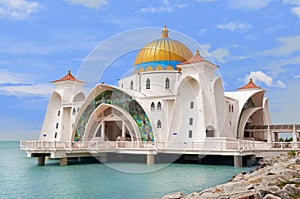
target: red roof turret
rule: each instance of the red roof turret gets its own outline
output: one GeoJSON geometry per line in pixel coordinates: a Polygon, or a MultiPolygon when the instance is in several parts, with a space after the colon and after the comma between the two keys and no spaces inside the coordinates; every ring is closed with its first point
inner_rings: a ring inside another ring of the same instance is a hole
{"type": "Polygon", "coordinates": [[[186,61],[182,62],[179,64],[177,65],[182,65],[196,63],[205,61],[204,59],[200,54],[199,50],[196,50],[196,51],[195,55],[186,61]]]}
{"type": "Polygon", "coordinates": [[[255,84],[254,83],[251,77],[249,81],[245,86],[240,87],[239,89],[238,87],[238,90],[243,89],[262,89],[255,84]]]}
{"type": "Polygon", "coordinates": [[[52,83],[55,83],[65,81],[73,81],[81,83],[85,83],[84,84],[86,83],[77,79],[72,75],[70,69],[67,74],[68,75],[66,75],[63,77],[61,79],[52,81],[52,83]]]}

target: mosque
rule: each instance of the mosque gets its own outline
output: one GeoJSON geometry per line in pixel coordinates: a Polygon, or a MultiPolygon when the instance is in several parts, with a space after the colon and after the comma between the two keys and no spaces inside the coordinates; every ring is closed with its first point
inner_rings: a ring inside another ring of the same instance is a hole
{"type": "Polygon", "coordinates": [[[68,141],[76,142],[85,141],[116,141],[167,142],[202,142],[217,138],[229,138],[243,140],[265,141],[268,139],[265,133],[245,130],[248,125],[272,125],[268,104],[268,100],[265,96],[266,90],[259,87],[250,79],[249,83],[231,92],[224,92],[222,78],[215,73],[218,66],[204,59],[197,49],[194,54],[185,44],[169,37],[168,30],[164,25],[161,37],[145,45],[138,53],[134,61],[134,73],[130,76],[119,80],[118,86],[108,85],[103,83],[96,85],[86,96],[83,90],[84,82],[77,79],[68,71],[67,75],[57,80],[51,82],[56,86],[51,95],[42,129],[40,134],[39,141],[55,141],[59,142],[68,141]]]}

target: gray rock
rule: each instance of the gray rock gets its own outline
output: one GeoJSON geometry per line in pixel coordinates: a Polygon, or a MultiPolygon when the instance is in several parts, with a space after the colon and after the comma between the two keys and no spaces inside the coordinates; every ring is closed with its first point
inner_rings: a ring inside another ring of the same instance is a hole
{"type": "Polygon", "coordinates": [[[288,184],[284,186],[282,190],[284,192],[288,193],[289,195],[293,195],[300,194],[300,189],[295,186],[295,184],[288,184]]]}
{"type": "Polygon", "coordinates": [[[281,198],[272,194],[268,194],[262,199],[281,199],[281,198]]]}
{"type": "Polygon", "coordinates": [[[296,184],[300,183],[300,178],[293,178],[289,180],[289,181],[293,183],[298,183],[296,184]]]}
{"type": "Polygon", "coordinates": [[[293,170],[287,169],[283,170],[280,174],[285,180],[288,180],[294,178],[299,178],[300,176],[300,174],[297,172],[293,170]]]}
{"type": "Polygon", "coordinates": [[[175,193],[163,196],[162,199],[179,199],[183,197],[184,195],[184,194],[180,192],[177,192],[175,193]]]}
{"type": "Polygon", "coordinates": [[[298,164],[300,164],[300,159],[296,159],[295,163],[298,164]]]}
{"type": "Polygon", "coordinates": [[[202,198],[198,192],[194,192],[194,193],[189,194],[182,197],[182,199],[201,199],[202,198]]]}

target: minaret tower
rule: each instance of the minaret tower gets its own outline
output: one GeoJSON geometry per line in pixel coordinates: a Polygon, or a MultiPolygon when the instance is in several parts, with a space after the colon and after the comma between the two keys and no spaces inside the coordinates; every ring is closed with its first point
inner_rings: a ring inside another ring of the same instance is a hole
{"type": "Polygon", "coordinates": [[[51,82],[55,85],[55,87],[50,98],[47,110],[41,131],[39,140],[44,141],[71,141],[71,134],[74,122],[77,114],[85,98],[82,87],[86,83],[77,79],[72,75],[70,69],[67,74],[60,79],[51,82]]]}

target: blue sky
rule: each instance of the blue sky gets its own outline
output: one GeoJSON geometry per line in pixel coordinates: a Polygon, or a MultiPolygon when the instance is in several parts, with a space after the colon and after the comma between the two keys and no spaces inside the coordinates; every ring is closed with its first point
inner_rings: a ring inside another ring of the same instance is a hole
{"type": "MultiPolygon", "coordinates": [[[[43,120],[52,86],[50,82],[65,75],[70,68],[76,76],[86,56],[101,42],[112,36],[121,32],[137,28],[152,27],[162,27],[166,21],[168,28],[181,32],[197,41],[209,55],[209,59],[221,67],[219,71],[223,78],[224,86],[226,91],[231,91],[245,84],[251,76],[257,85],[267,90],[273,122],[278,123],[300,123],[300,95],[299,91],[300,75],[300,0],[196,0],[192,1],[182,0],[167,1],[151,0],[147,1],[133,0],[114,1],[110,0],[57,0],[49,1],[27,0],[0,0],[0,123],[1,127],[0,140],[37,139],[43,120]]],[[[128,59],[127,63],[116,62],[128,71],[132,69],[133,62],[128,59]]],[[[105,75],[107,79],[115,74],[111,69],[105,75]]],[[[145,44],[152,40],[144,40],[145,44]]],[[[106,83],[116,83],[114,80],[106,83]]]]}

